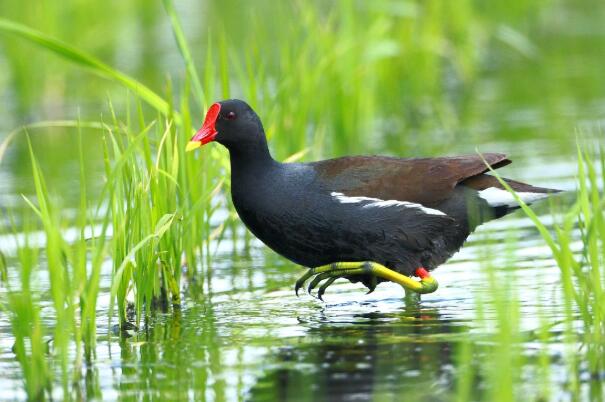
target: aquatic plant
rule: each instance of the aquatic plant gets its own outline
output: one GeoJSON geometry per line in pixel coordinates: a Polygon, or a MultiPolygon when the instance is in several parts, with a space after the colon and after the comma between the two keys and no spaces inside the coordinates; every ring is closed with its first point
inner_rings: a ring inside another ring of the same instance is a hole
{"type": "MultiPolygon", "coordinates": [[[[110,208],[113,237],[111,241],[112,255],[115,266],[115,275],[112,296],[116,297],[121,325],[126,321],[126,297],[130,289],[134,292],[137,323],[143,310],[148,315],[153,304],[165,305],[169,302],[176,306],[180,303],[180,278],[183,255],[192,275],[197,269],[199,256],[206,255],[205,266],[210,262],[209,241],[220,236],[224,227],[212,233],[209,222],[212,215],[221,204],[210,202],[211,195],[219,192],[224,183],[215,172],[224,168],[223,155],[219,152],[211,152],[200,161],[192,157],[184,158],[180,155],[186,141],[193,132],[188,100],[189,84],[185,82],[178,112],[173,101],[169,82],[165,99],[135,79],[111,67],[96,58],[47,35],[11,21],[0,20],[0,29],[36,43],[46,49],[101,76],[122,84],[135,95],[160,113],[158,123],[146,124],[141,103],[136,101],[136,119],[131,119],[130,110],[126,110],[126,122],[120,121],[111,106],[113,124],[100,123],[105,133],[104,161],[107,180],[98,204],[97,210],[106,203],[110,208]],[[206,245],[205,253],[200,253],[202,245],[206,245]],[[134,120],[140,125],[137,129],[134,120]]],[[[197,100],[203,97],[197,74],[190,67],[189,71],[195,84],[197,100]]],[[[170,2],[166,2],[167,10],[173,18],[176,33],[181,30],[170,2]]],[[[178,41],[184,56],[189,54],[185,43],[178,41]]],[[[16,132],[3,143],[4,149],[14,137],[16,132]]]]}
{"type": "MultiPolygon", "coordinates": [[[[526,215],[532,222],[549,248],[559,268],[563,302],[561,315],[564,319],[560,322],[549,322],[541,315],[539,328],[531,333],[523,333],[519,328],[520,309],[513,291],[524,284],[514,284],[510,276],[496,280],[494,271],[487,268],[489,288],[487,300],[478,300],[479,319],[483,319],[481,312],[483,303],[493,303],[496,314],[496,336],[489,341],[494,344],[491,353],[488,349],[487,365],[489,400],[516,400],[522,396],[524,380],[520,373],[524,366],[522,352],[519,346],[523,339],[536,341],[542,344],[538,362],[538,372],[542,385],[539,399],[548,399],[550,392],[547,384],[551,381],[548,371],[550,357],[546,348],[552,337],[550,328],[562,324],[567,369],[570,374],[568,387],[571,393],[577,398],[581,396],[580,379],[583,373],[588,373],[590,378],[599,379],[605,370],[605,331],[603,290],[605,286],[604,270],[605,266],[605,198],[603,193],[605,176],[605,153],[578,143],[577,190],[574,196],[575,201],[564,211],[553,210],[551,215],[554,219],[553,225],[548,225],[499,177],[497,172],[491,171],[513,195],[526,215]],[[595,155],[598,165],[594,162],[595,155]]],[[[475,359],[469,341],[463,343],[459,355],[459,363],[464,369],[458,388],[458,396],[468,397],[469,383],[477,373],[470,372],[471,362],[475,359]]],[[[602,395],[602,387],[598,380],[591,382],[590,394],[602,395]]]]}
{"type": "MultiPolygon", "coordinates": [[[[24,389],[31,400],[43,400],[46,392],[51,388],[51,376],[47,360],[48,343],[45,339],[46,329],[42,323],[40,315],[40,306],[39,299],[32,287],[32,277],[35,273],[34,269],[38,262],[38,249],[30,245],[28,232],[24,230],[25,236],[20,240],[15,232],[15,241],[17,245],[17,263],[20,268],[20,274],[16,284],[11,284],[7,274],[3,276],[2,281],[7,290],[6,299],[0,303],[0,307],[10,318],[12,333],[14,337],[13,351],[20,365],[23,376],[24,389]]],[[[5,271],[9,268],[7,259],[0,251],[2,265],[5,271]]],[[[27,230],[31,229],[31,220],[23,216],[27,230]]]]}

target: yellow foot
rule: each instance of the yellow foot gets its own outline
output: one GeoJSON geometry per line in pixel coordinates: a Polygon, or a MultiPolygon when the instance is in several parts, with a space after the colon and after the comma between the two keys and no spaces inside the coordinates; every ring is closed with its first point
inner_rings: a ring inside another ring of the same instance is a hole
{"type": "Polygon", "coordinates": [[[438,287],[438,282],[423,268],[416,269],[415,275],[421,278],[420,282],[407,276],[392,270],[378,263],[366,261],[367,262],[338,262],[310,269],[296,282],[295,289],[297,296],[299,290],[307,280],[314,276],[307,289],[309,294],[321,281],[326,280],[319,289],[317,295],[319,299],[323,300],[322,297],[328,287],[338,278],[360,275],[371,275],[374,279],[382,278],[399,284],[408,290],[420,294],[433,293],[438,287]]]}

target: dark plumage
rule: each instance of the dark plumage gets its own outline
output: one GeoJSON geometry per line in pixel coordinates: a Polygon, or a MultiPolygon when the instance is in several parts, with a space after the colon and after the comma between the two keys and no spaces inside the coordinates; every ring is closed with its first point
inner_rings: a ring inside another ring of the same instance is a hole
{"type": "MultiPolygon", "coordinates": [[[[458,250],[476,226],[488,220],[500,217],[518,207],[494,177],[485,174],[487,167],[478,155],[435,158],[415,158],[405,159],[377,156],[353,156],[308,163],[278,163],[270,155],[261,121],[254,111],[243,101],[227,100],[211,106],[202,129],[191,140],[202,144],[214,140],[226,146],[230,152],[233,203],[241,219],[256,236],[277,253],[304,267],[315,267],[340,261],[373,261],[406,275],[412,275],[418,266],[433,270],[458,250]]],[[[529,202],[556,191],[508,180],[511,187],[526,197],[529,202]]],[[[504,154],[488,153],[482,155],[494,170],[511,163],[504,154]]],[[[354,281],[361,280],[369,287],[370,279],[362,275],[349,278],[354,281]]]]}

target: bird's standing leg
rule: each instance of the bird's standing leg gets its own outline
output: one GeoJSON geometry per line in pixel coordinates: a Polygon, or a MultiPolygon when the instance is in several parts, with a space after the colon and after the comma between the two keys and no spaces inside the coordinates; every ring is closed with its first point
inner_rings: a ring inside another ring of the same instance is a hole
{"type": "Polygon", "coordinates": [[[423,268],[417,268],[414,275],[420,277],[420,281],[415,280],[405,275],[401,274],[375,262],[366,261],[364,262],[339,262],[309,269],[296,283],[295,290],[297,295],[299,290],[309,278],[315,277],[309,285],[308,290],[309,292],[319,284],[323,279],[327,281],[319,288],[318,297],[321,299],[324,292],[337,278],[359,275],[368,275],[385,279],[400,284],[405,289],[418,294],[433,293],[438,287],[438,282],[423,268]]]}

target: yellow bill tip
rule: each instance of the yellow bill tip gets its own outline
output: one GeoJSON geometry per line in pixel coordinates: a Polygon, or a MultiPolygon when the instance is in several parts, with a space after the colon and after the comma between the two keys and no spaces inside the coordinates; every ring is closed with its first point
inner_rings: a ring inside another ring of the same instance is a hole
{"type": "Polygon", "coordinates": [[[202,146],[201,142],[197,141],[190,141],[186,146],[185,150],[187,151],[185,152],[189,152],[202,146]]]}

